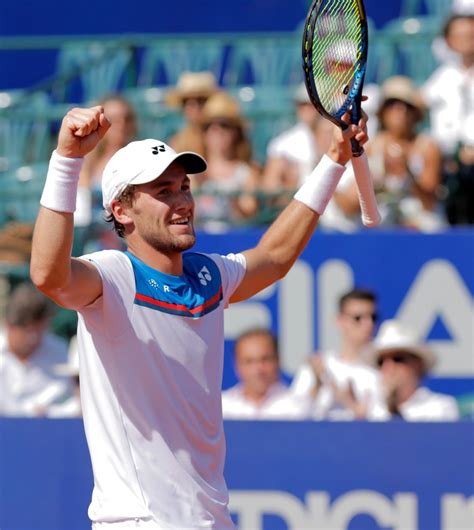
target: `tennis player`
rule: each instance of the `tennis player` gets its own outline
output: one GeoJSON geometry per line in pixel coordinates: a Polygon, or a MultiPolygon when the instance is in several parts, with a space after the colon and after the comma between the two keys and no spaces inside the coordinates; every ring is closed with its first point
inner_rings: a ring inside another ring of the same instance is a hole
{"type": "Polygon", "coordinates": [[[226,256],[188,252],[194,245],[194,204],[188,176],[206,170],[206,161],[194,152],[176,153],[159,139],[132,142],[115,154],[104,169],[102,185],[104,207],[118,232],[126,239],[127,251],[106,250],[78,258],[71,258],[77,183],[83,157],[94,148],[110,126],[101,107],[71,109],[62,121],[57,147],[52,155],[34,235],[30,275],[38,288],[59,304],[79,312],[78,339],[83,417],[94,472],[94,488],[89,513],[93,529],[233,529],[227,505],[228,493],[223,475],[225,447],[221,408],[221,384],[223,357],[223,309],[230,303],[245,300],[284,276],[307,244],[351,156],[350,136],[365,144],[365,118],[343,133],[335,126],[331,147],[292,201],[269,228],[255,248],[226,256]]]}

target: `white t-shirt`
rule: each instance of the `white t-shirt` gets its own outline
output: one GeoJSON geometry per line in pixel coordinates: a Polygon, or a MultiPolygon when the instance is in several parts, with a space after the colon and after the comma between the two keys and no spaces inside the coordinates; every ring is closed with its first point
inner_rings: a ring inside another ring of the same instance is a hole
{"type": "MultiPolygon", "coordinates": [[[[407,421],[455,421],[459,419],[459,410],[455,398],[448,395],[433,392],[429,389],[425,387],[419,387],[412,396],[399,407],[400,413],[402,418],[407,421]]],[[[376,411],[373,419],[380,420],[389,420],[392,416],[385,406],[376,411]]]]}
{"type": "MultiPolygon", "coordinates": [[[[312,415],[314,419],[347,420],[355,419],[352,411],[340,405],[335,399],[332,384],[341,390],[346,390],[351,384],[356,400],[368,402],[368,415],[371,416],[373,410],[379,410],[382,400],[382,393],[379,376],[376,370],[365,364],[359,362],[351,363],[340,358],[335,352],[330,351],[322,354],[325,370],[323,383],[315,399],[312,415]]],[[[295,396],[303,396],[309,394],[315,383],[314,373],[309,364],[304,364],[297,373],[292,383],[291,390],[295,396]]]]}
{"type": "Polygon", "coordinates": [[[283,158],[297,165],[299,174],[299,185],[303,184],[304,180],[311,174],[320,156],[317,150],[315,137],[309,126],[301,122],[276,137],[270,141],[267,150],[267,158],[283,158]]]}
{"type": "Polygon", "coordinates": [[[26,362],[22,362],[9,350],[5,330],[0,330],[0,415],[9,416],[42,416],[47,414],[49,407],[68,398],[72,392],[67,378],[56,376],[54,372],[55,365],[66,362],[68,347],[66,341],[49,333],[45,333],[41,342],[37,349],[26,362]]]}
{"type": "Polygon", "coordinates": [[[474,67],[467,69],[460,64],[453,62],[440,66],[427,81],[422,88],[422,94],[430,110],[431,134],[445,154],[453,154],[459,141],[469,145],[474,145],[474,67]]]}
{"type": "Polygon", "coordinates": [[[221,404],[221,387],[224,343],[223,310],[245,273],[244,255],[210,256],[190,252],[183,255],[183,275],[178,277],[162,273],[148,266],[130,254],[108,250],[82,257],[94,263],[102,276],[103,294],[96,302],[80,311],[78,329],[82,405],[85,428],[94,472],[94,490],[88,516],[95,522],[129,521],[135,519],[156,523],[158,529],[233,529],[227,506],[228,494],[223,475],[225,448],[221,404]]]}
{"type": "Polygon", "coordinates": [[[280,382],[276,382],[270,387],[263,401],[258,404],[248,399],[244,394],[242,384],[238,384],[222,393],[222,402],[224,419],[238,420],[297,420],[309,418],[311,402],[304,396],[298,399],[289,391],[288,386],[280,382]]]}

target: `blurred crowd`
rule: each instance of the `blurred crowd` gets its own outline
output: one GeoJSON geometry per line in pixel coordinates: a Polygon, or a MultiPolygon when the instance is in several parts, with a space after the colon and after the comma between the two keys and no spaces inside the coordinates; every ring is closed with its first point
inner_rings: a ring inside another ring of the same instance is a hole
{"type": "MultiPolygon", "coordinates": [[[[423,382],[437,362],[434,352],[409,325],[395,320],[383,321],[374,339],[377,322],[377,297],[371,290],[355,289],[344,294],[339,301],[336,325],[340,333],[339,347],[333,351],[320,351],[312,353],[288,386],[280,368],[278,342],[274,332],[264,328],[247,329],[234,343],[234,361],[238,384],[222,392],[223,419],[238,420],[327,420],[344,421],[355,420],[384,421],[395,419],[410,421],[455,421],[461,417],[455,397],[431,391],[423,382]]],[[[21,283],[12,292],[6,310],[5,324],[0,333],[0,416],[61,418],[81,416],[79,365],[75,337],[68,343],[47,331],[52,308],[47,298],[27,283],[21,283]]]]}
{"type": "MultiPolygon", "coordinates": [[[[227,419],[385,420],[399,418],[409,421],[450,421],[460,418],[455,398],[430,391],[423,382],[435,364],[435,354],[407,324],[391,320],[381,323],[377,333],[377,300],[374,292],[356,289],[341,297],[336,323],[340,333],[339,350],[314,352],[296,374],[290,386],[285,383],[280,370],[277,338],[267,329],[250,329],[235,341],[235,370],[240,383],[223,392],[223,415],[227,419]]],[[[442,64],[421,87],[405,76],[389,77],[382,86],[367,86],[371,138],[367,150],[382,217],[382,227],[401,226],[424,232],[435,232],[451,225],[474,224],[474,17],[472,12],[453,14],[444,26],[442,64]]],[[[184,72],[175,88],[166,95],[168,105],[181,111],[186,125],[165,141],[178,151],[196,151],[208,160],[208,170],[192,180],[198,228],[218,232],[239,224],[269,223],[289,201],[328,147],[330,123],[322,118],[309,101],[304,84],[296,89],[293,99],[296,124],[269,142],[265,164],[254,160],[247,122],[236,98],[221,88],[210,72],[184,72]]],[[[49,332],[51,306],[41,294],[24,282],[8,295],[4,325],[0,331],[0,416],[72,417],[81,415],[77,353],[74,338],[68,343],[49,332]]],[[[101,248],[120,248],[121,242],[104,222],[99,183],[104,166],[116,151],[137,137],[138,125],[134,107],[122,95],[113,94],[100,101],[113,126],[95,150],[86,158],[82,171],[75,220],[78,237],[86,253],[101,248]]],[[[352,172],[349,166],[320,224],[322,230],[351,232],[361,228],[359,201],[352,172]]],[[[13,234],[4,229],[0,236],[0,259],[22,261],[28,259],[31,228],[18,226],[13,234]],[[18,230],[29,233],[19,238],[18,230]]]]}
{"type": "MultiPolygon", "coordinates": [[[[454,13],[446,23],[443,34],[444,52],[440,54],[442,64],[422,86],[417,86],[407,77],[397,76],[387,79],[381,86],[368,85],[366,110],[369,115],[371,138],[367,150],[382,217],[382,227],[405,227],[424,232],[436,232],[451,225],[472,224],[474,220],[474,16],[469,12],[454,13]]],[[[193,180],[198,227],[217,232],[238,224],[264,224],[270,222],[289,201],[295,191],[307,177],[326,149],[331,124],[320,116],[309,101],[304,85],[297,87],[293,97],[295,125],[269,141],[264,164],[257,163],[253,156],[250,129],[237,99],[220,87],[211,72],[183,72],[175,88],[166,95],[166,104],[182,113],[185,125],[169,138],[161,138],[178,151],[196,151],[208,160],[208,170],[193,180]]],[[[101,220],[100,177],[103,167],[114,152],[136,137],[139,128],[133,106],[120,95],[112,95],[100,101],[112,123],[112,128],[96,150],[87,158],[81,178],[80,200],[76,220],[78,227],[90,226],[101,220]]],[[[352,171],[349,166],[320,225],[322,230],[351,232],[361,228],[359,203],[352,171]]]]}

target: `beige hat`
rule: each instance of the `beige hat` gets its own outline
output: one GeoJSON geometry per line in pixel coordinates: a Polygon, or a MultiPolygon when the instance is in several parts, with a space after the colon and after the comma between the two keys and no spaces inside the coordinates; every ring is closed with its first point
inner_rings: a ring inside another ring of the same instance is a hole
{"type": "Polygon", "coordinates": [[[207,98],[218,91],[218,87],[214,75],[210,72],[184,72],[180,77],[175,88],[175,89],[169,91],[166,96],[166,101],[168,105],[175,107],[181,106],[184,100],[190,98],[197,98],[202,97],[207,98]]]}
{"type": "Polygon", "coordinates": [[[174,161],[179,160],[187,174],[193,174],[200,173],[206,170],[207,166],[206,162],[199,154],[188,151],[178,153],[162,141],[152,139],[131,142],[114,154],[105,166],[102,178],[102,185],[103,205],[106,211],[110,213],[110,205],[113,200],[120,196],[127,186],[148,183],[158,178],[174,161]]]}
{"type": "Polygon", "coordinates": [[[244,127],[245,123],[241,115],[241,110],[238,102],[236,99],[224,92],[219,92],[210,97],[204,106],[203,111],[203,123],[204,125],[216,120],[224,120],[234,124],[240,127],[244,127]]]}
{"type": "Polygon", "coordinates": [[[419,115],[419,119],[423,118],[424,107],[422,99],[417,89],[411,79],[405,76],[392,76],[383,83],[381,90],[381,103],[379,113],[383,110],[385,105],[388,100],[397,100],[408,104],[416,108],[419,115]]]}
{"type": "Polygon", "coordinates": [[[406,324],[396,320],[386,320],[381,326],[377,335],[373,343],[373,351],[371,359],[375,366],[378,359],[382,356],[395,351],[403,351],[418,356],[424,363],[426,372],[432,369],[436,361],[433,351],[423,343],[419,334],[413,328],[406,324]]]}

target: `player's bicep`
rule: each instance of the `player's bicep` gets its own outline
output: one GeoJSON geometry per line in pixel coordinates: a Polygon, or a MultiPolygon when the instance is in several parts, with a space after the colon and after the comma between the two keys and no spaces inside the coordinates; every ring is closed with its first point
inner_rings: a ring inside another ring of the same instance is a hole
{"type": "Polygon", "coordinates": [[[257,247],[243,252],[246,260],[246,271],[241,282],[230,298],[230,302],[233,303],[248,299],[281,278],[281,274],[277,267],[264,255],[266,254],[257,247]]]}
{"type": "Polygon", "coordinates": [[[54,293],[50,293],[50,296],[60,305],[67,308],[76,310],[91,304],[102,295],[102,279],[96,266],[92,262],[77,258],[71,258],[71,276],[68,285],[54,293]]]}

